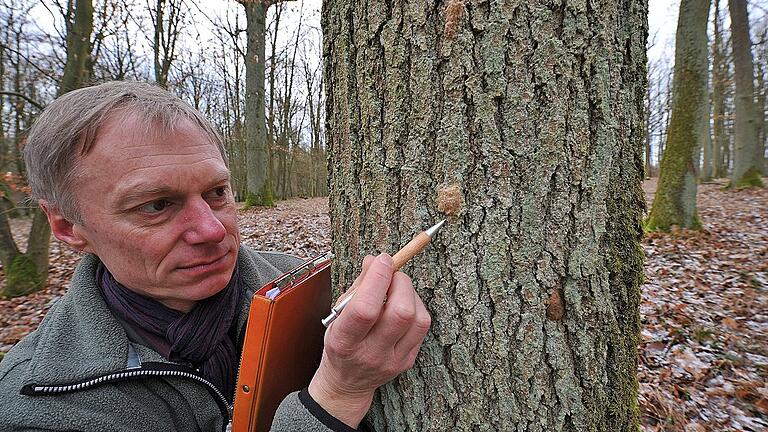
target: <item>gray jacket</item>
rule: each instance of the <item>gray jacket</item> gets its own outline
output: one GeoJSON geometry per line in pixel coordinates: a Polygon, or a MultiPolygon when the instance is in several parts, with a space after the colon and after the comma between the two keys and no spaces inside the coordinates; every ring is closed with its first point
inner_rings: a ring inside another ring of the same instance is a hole
{"type": "MultiPolygon", "coordinates": [[[[81,260],[65,295],[55,303],[37,330],[18,343],[0,363],[0,431],[185,431],[223,431],[230,418],[231,409],[221,392],[199,376],[189,367],[170,362],[148,347],[130,341],[124,329],[106,306],[95,283],[97,258],[90,255],[81,260]]],[[[255,252],[242,246],[238,258],[243,279],[248,290],[252,292],[298,264],[298,259],[284,254],[255,252]]],[[[304,407],[296,392],[285,399],[277,412],[272,431],[331,431],[304,407]]],[[[248,311],[247,303],[241,311],[237,326],[244,326],[248,311]]]]}

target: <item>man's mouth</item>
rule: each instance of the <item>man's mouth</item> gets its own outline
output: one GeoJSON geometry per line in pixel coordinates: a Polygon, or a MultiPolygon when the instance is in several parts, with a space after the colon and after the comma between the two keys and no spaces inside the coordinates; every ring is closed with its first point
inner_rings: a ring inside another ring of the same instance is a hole
{"type": "Polygon", "coordinates": [[[222,262],[228,255],[230,251],[226,251],[225,253],[218,257],[201,260],[179,266],[176,268],[183,270],[202,269],[213,266],[222,262]]]}

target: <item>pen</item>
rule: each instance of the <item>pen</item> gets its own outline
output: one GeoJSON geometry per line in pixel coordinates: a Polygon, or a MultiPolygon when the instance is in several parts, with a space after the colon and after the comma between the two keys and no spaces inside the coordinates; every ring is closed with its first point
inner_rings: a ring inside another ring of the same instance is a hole
{"type": "MultiPolygon", "coordinates": [[[[435,235],[441,228],[447,220],[443,219],[432,227],[418,234],[392,257],[393,261],[393,270],[397,271],[409,260],[418,253],[425,249],[435,235]]],[[[322,324],[327,327],[335,320],[350,301],[356,289],[348,294],[341,302],[332,308],[331,312],[326,318],[322,320],[322,324]]]]}

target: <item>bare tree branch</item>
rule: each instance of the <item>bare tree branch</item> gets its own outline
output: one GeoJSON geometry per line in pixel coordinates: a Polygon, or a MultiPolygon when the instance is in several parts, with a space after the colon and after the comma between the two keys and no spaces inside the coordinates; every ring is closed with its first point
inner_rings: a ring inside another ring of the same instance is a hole
{"type": "Polygon", "coordinates": [[[58,82],[58,78],[52,75],[47,71],[38,66],[33,62],[23,53],[11,47],[0,42],[0,48],[7,50],[16,54],[20,56],[28,64],[41,73],[45,76],[51,79],[55,82],[58,82]]]}
{"type": "Polygon", "coordinates": [[[0,95],[16,96],[25,100],[34,106],[41,110],[44,109],[45,106],[41,103],[30,97],[21,93],[9,91],[0,91],[0,95]]]}

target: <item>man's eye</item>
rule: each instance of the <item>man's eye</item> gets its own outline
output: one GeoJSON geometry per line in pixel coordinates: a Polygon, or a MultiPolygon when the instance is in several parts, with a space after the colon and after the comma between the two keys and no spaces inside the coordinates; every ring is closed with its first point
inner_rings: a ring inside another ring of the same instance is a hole
{"type": "Polygon", "coordinates": [[[210,191],[208,196],[211,198],[217,198],[215,199],[227,197],[228,193],[228,187],[226,186],[221,186],[215,188],[210,191]]]}
{"type": "Polygon", "coordinates": [[[172,204],[169,200],[161,199],[159,200],[153,201],[140,207],[139,210],[140,211],[147,214],[154,214],[159,213],[164,210],[172,204]]]}

